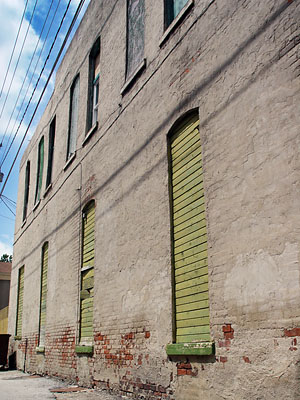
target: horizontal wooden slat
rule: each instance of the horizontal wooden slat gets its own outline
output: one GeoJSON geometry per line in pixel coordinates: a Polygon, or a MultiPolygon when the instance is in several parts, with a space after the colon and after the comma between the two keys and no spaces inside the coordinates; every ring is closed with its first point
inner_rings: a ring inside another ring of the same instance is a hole
{"type": "Polygon", "coordinates": [[[195,129],[198,127],[199,123],[198,118],[192,117],[193,118],[187,120],[184,124],[178,128],[177,132],[174,133],[171,140],[171,148],[177,147],[179,143],[195,129]]]}
{"type": "Polygon", "coordinates": [[[182,244],[174,248],[175,260],[177,255],[177,254],[186,252],[187,251],[192,248],[200,246],[204,243],[207,243],[206,227],[205,227],[201,229],[201,231],[202,235],[195,238],[182,244]]]}
{"type": "Polygon", "coordinates": [[[181,335],[176,336],[176,342],[179,343],[191,343],[195,342],[195,343],[203,341],[210,341],[210,334],[208,333],[203,333],[201,334],[191,335],[187,335],[179,336],[181,335]]]}
{"type": "Polygon", "coordinates": [[[195,210],[198,210],[198,213],[191,214],[193,215],[191,216],[198,214],[200,210],[201,212],[205,211],[205,207],[204,196],[203,196],[198,199],[183,207],[176,212],[174,212],[174,224],[177,225],[180,223],[181,223],[187,219],[183,218],[181,220],[177,220],[180,218],[184,216],[188,213],[195,210]]]}
{"type": "MultiPolygon", "coordinates": [[[[192,221],[192,223],[198,222],[203,219],[205,218],[205,204],[202,204],[181,216],[177,218],[177,219],[173,221],[174,226],[174,230],[175,228],[177,233],[178,231],[179,230],[184,229],[184,226],[180,226],[181,225],[185,222],[188,221],[192,221]],[[196,217],[197,215],[197,218],[193,218],[196,217]]],[[[185,226],[189,226],[187,225],[189,224],[185,225],[185,226]]]]}
{"type": "Polygon", "coordinates": [[[182,155],[185,152],[193,145],[196,143],[200,144],[199,137],[199,131],[197,128],[193,130],[179,143],[181,144],[175,147],[176,148],[171,149],[172,160],[176,161],[176,159],[182,155]]]}
{"type": "Polygon", "coordinates": [[[186,259],[181,260],[177,260],[175,264],[175,269],[185,267],[191,264],[202,261],[203,260],[207,260],[207,250],[203,250],[205,251],[201,251],[198,253],[186,258],[186,259]]]}
{"type": "Polygon", "coordinates": [[[176,178],[173,174],[172,181],[172,185],[176,190],[176,186],[186,179],[192,176],[196,176],[196,174],[200,171],[202,171],[202,159],[198,160],[193,164],[188,167],[190,168],[184,167],[180,170],[181,173],[178,172],[176,178]]]}
{"type": "MultiPolygon", "coordinates": [[[[189,248],[178,253],[174,255],[174,260],[176,264],[179,261],[184,261],[189,258],[189,257],[194,256],[199,253],[207,250],[207,242],[205,242],[203,243],[198,245],[192,248],[189,248]]],[[[185,261],[187,262],[189,263],[189,261],[185,261]]]]}
{"type": "Polygon", "coordinates": [[[180,159],[182,160],[176,160],[176,164],[175,162],[172,162],[172,171],[174,175],[187,165],[192,163],[193,160],[197,157],[202,157],[201,147],[198,142],[185,154],[186,155],[180,159]]]}
{"type": "Polygon", "coordinates": [[[201,151],[197,151],[188,161],[182,163],[182,165],[179,164],[177,170],[172,172],[172,182],[173,182],[181,176],[186,173],[186,171],[190,170],[195,164],[202,166],[202,155],[201,151]]]}
{"type": "Polygon", "coordinates": [[[194,327],[204,325],[208,325],[209,323],[209,317],[205,317],[207,318],[202,318],[200,321],[199,318],[183,320],[178,320],[177,323],[177,328],[183,328],[194,327]]]}
{"type": "Polygon", "coordinates": [[[193,295],[204,292],[207,292],[208,290],[208,283],[204,283],[200,285],[199,285],[176,291],[176,299],[178,299],[181,297],[183,297],[193,295]]]}
{"type": "Polygon", "coordinates": [[[193,190],[190,190],[187,194],[182,196],[182,197],[177,199],[177,201],[174,201],[173,206],[173,211],[174,213],[178,212],[178,211],[204,196],[204,192],[203,187],[199,190],[199,187],[195,186],[193,190]]]}
{"type": "Polygon", "coordinates": [[[174,242],[174,248],[178,248],[177,247],[182,245],[187,242],[191,241],[198,237],[203,235],[206,231],[206,221],[205,219],[201,219],[198,224],[194,224],[197,225],[192,227],[196,229],[190,229],[190,232],[185,235],[184,235],[178,239],[175,239],[174,242]]]}
{"type": "Polygon", "coordinates": [[[205,324],[204,317],[208,317],[209,313],[209,309],[207,308],[203,308],[205,309],[194,310],[182,312],[177,312],[177,321],[182,320],[192,319],[199,318],[199,324],[196,325],[201,325],[205,324]],[[203,321],[200,321],[200,320],[202,320],[203,318],[203,321]]]}
{"type": "MultiPolygon", "coordinates": [[[[173,197],[176,198],[178,197],[177,192],[181,192],[179,193],[181,194],[186,192],[186,188],[188,185],[188,184],[192,182],[193,184],[191,187],[192,187],[196,186],[194,184],[196,180],[198,177],[203,176],[203,169],[201,168],[197,169],[199,170],[194,171],[194,173],[185,177],[184,179],[179,182],[175,185],[172,185],[173,189],[173,197]]],[[[185,196],[188,197],[188,194],[185,196]]]]}
{"type": "MultiPolygon", "coordinates": [[[[181,313],[179,312],[191,311],[209,307],[208,295],[207,294],[207,299],[199,301],[184,303],[186,304],[178,305],[176,307],[176,312],[181,313]]],[[[193,296],[189,296],[192,298],[189,300],[194,300],[193,296]]]]}
{"type": "Polygon", "coordinates": [[[203,174],[202,174],[198,176],[193,180],[187,184],[179,188],[176,192],[177,193],[173,193],[173,199],[176,204],[176,199],[180,200],[180,201],[184,200],[191,194],[191,190],[197,191],[202,189],[203,187],[203,174]]]}
{"type": "Polygon", "coordinates": [[[191,279],[175,284],[176,295],[181,292],[181,290],[196,286],[201,285],[208,282],[208,276],[206,273],[205,275],[195,278],[191,279]]]}
{"type": "Polygon", "coordinates": [[[208,274],[208,267],[206,266],[199,268],[192,269],[194,266],[195,265],[191,265],[191,269],[189,272],[189,270],[184,273],[180,274],[181,275],[176,275],[176,269],[175,272],[175,282],[178,283],[183,282],[187,280],[199,277],[208,274]]]}
{"type": "Polygon", "coordinates": [[[199,326],[194,327],[180,328],[175,329],[178,336],[188,335],[192,335],[204,333],[206,334],[209,333],[209,325],[208,324],[199,326]]]}

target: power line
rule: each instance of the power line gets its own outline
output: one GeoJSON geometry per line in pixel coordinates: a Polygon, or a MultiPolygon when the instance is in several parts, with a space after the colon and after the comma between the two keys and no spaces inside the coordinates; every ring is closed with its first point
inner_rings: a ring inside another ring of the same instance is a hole
{"type": "Polygon", "coordinates": [[[15,217],[16,214],[14,212],[6,202],[3,198],[4,197],[0,196],[0,200],[2,200],[2,201],[5,205],[15,217]]]}
{"type": "Polygon", "coordinates": [[[6,199],[6,200],[10,202],[10,204],[12,204],[15,208],[16,206],[16,202],[13,200],[4,195],[1,196],[6,199]]]}
{"type": "Polygon", "coordinates": [[[36,0],[35,3],[31,16],[26,32],[22,45],[15,67],[11,80],[3,105],[2,109],[0,113],[0,118],[2,117],[3,111],[5,107],[9,92],[10,92],[11,87],[15,74],[17,68],[21,57],[26,40],[33,17],[38,0],[36,0]]]}
{"type": "MultiPolygon", "coordinates": [[[[15,138],[15,135],[10,145],[9,146],[10,139],[14,130],[16,124],[26,97],[31,83],[37,67],[39,61],[45,45],[55,16],[59,5],[62,0],[59,0],[47,33],[41,50],[38,58],[33,72],[25,94],[22,101],[17,117],[11,132],[7,141],[5,149],[2,157],[1,166],[2,166],[10,150],[15,138]],[[8,145],[9,147],[7,151],[8,145]]],[[[28,67],[20,89],[12,112],[3,137],[2,142],[7,132],[12,118],[15,110],[24,85],[26,78],[28,74],[37,49],[41,39],[47,21],[53,4],[53,0],[52,0],[40,34],[34,50],[34,52],[31,58],[30,63],[28,67]]]]}
{"type": "MultiPolygon", "coordinates": [[[[36,106],[27,128],[24,134],[12,164],[5,181],[1,190],[0,197],[1,197],[6,185],[10,175],[19,153],[21,148],[28,133],[30,127],[39,105],[52,75],[56,66],[65,46],[69,36],[72,30],[78,16],[85,1],[86,0],[80,0],[80,2],[70,25],[66,35],[59,51],[52,68],[49,75],[42,92],[36,106]]],[[[29,105],[29,102],[27,106],[19,125],[18,130],[21,125],[22,121],[27,110],[29,105]]],[[[46,60],[47,61],[54,45],[54,41],[49,52],[46,60]]],[[[64,20],[62,20],[58,31],[56,37],[57,37],[59,31],[64,20]]],[[[69,0],[68,7],[69,7],[71,0],[69,0]]],[[[28,101],[30,102],[33,97],[28,101]]],[[[64,19],[66,11],[63,18],[64,19]]],[[[39,80],[41,76],[40,73],[39,80]]]]}
{"type": "Polygon", "coordinates": [[[9,62],[5,76],[0,93],[0,98],[1,98],[4,86],[6,82],[6,80],[9,70],[13,56],[15,49],[16,45],[19,35],[21,27],[25,14],[28,2],[28,0],[26,0],[26,2],[23,13],[19,26],[16,39],[15,40],[12,52],[10,58],[9,62]]]}

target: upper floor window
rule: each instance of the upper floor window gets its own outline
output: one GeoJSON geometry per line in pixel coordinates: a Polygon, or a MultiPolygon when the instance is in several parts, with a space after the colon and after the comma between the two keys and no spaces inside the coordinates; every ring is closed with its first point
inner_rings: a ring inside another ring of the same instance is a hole
{"type": "Polygon", "coordinates": [[[143,60],[144,56],[144,48],[145,10],[144,0],[127,0],[127,59],[126,78],[130,77],[137,69],[143,60]]]}
{"type": "Polygon", "coordinates": [[[190,0],[165,0],[165,22],[166,28],[168,27],[181,11],[187,4],[190,0]]]}
{"type": "Polygon", "coordinates": [[[28,206],[29,194],[30,176],[30,161],[27,161],[25,173],[25,182],[24,195],[23,214],[23,221],[26,219],[28,206]]]}
{"type": "Polygon", "coordinates": [[[75,78],[71,87],[70,96],[70,102],[69,125],[68,143],[67,156],[67,161],[74,153],[75,155],[76,147],[77,136],[78,124],[78,114],[79,92],[79,76],[78,74],[76,78],[75,78]]]}
{"type": "Polygon", "coordinates": [[[56,121],[56,117],[54,117],[50,125],[49,134],[48,153],[48,164],[47,171],[46,188],[51,184],[52,180],[53,157],[54,149],[55,133],[56,121]]]}
{"type": "Polygon", "coordinates": [[[36,186],[35,199],[35,203],[37,203],[40,199],[42,184],[43,171],[44,161],[44,137],[42,137],[39,143],[38,150],[38,158],[37,169],[36,186]]]}
{"type": "Polygon", "coordinates": [[[88,116],[87,131],[91,130],[91,127],[95,125],[98,120],[98,114],[99,92],[99,88],[100,66],[100,38],[98,38],[94,44],[92,49],[90,53],[89,62],[89,83],[88,106],[88,116]]]}
{"type": "Polygon", "coordinates": [[[16,329],[16,334],[20,339],[22,335],[22,330],[23,310],[23,305],[24,285],[24,266],[23,266],[19,269],[18,274],[18,281],[17,298],[16,329]]]}
{"type": "Polygon", "coordinates": [[[48,242],[47,242],[43,245],[42,249],[42,253],[41,274],[41,281],[40,304],[39,327],[39,346],[44,346],[45,342],[45,338],[46,316],[47,294],[47,286],[48,264],[48,242]]]}

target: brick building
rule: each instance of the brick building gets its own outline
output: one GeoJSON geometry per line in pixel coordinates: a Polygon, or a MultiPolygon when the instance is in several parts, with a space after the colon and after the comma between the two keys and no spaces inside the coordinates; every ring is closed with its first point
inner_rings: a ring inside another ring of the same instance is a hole
{"type": "Polygon", "coordinates": [[[110,1],[92,0],[57,72],[54,92],[22,159],[20,170],[10,304],[9,333],[15,336],[9,347],[16,351],[19,368],[25,364],[27,371],[59,376],[86,385],[108,388],[138,398],[158,398],[182,400],[205,399],[294,399],[299,397],[300,278],[299,273],[299,125],[299,63],[300,1],[217,0],[153,1],[148,0],[110,1]]]}

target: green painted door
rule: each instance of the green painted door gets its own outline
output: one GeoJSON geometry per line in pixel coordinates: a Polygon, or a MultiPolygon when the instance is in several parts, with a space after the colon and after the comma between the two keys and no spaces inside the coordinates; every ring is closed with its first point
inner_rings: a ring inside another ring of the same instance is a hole
{"type": "Polygon", "coordinates": [[[171,180],[173,236],[174,290],[176,337],[176,343],[186,343],[210,340],[208,289],[207,242],[205,207],[203,180],[202,159],[198,117],[194,116],[183,122],[174,133],[171,139],[171,180]]]}
{"type": "Polygon", "coordinates": [[[42,250],[42,257],[41,280],[41,287],[40,310],[40,315],[39,338],[39,345],[42,346],[45,344],[45,335],[46,317],[46,313],[47,291],[47,283],[48,261],[48,243],[45,243],[42,250]]]}
{"type": "Polygon", "coordinates": [[[23,309],[23,305],[24,285],[24,266],[22,266],[19,270],[18,287],[18,291],[17,310],[17,315],[16,332],[16,336],[22,337],[22,325],[23,309]]]}
{"type": "Polygon", "coordinates": [[[95,219],[95,203],[91,202],[84,210],[83,217],[83,233],[82,256],[81,284],[80,301],[80,343],[90,343],[93,338],[93,309],[94,287],[94,247],[95,237],[94,233],[95,219]]]}

